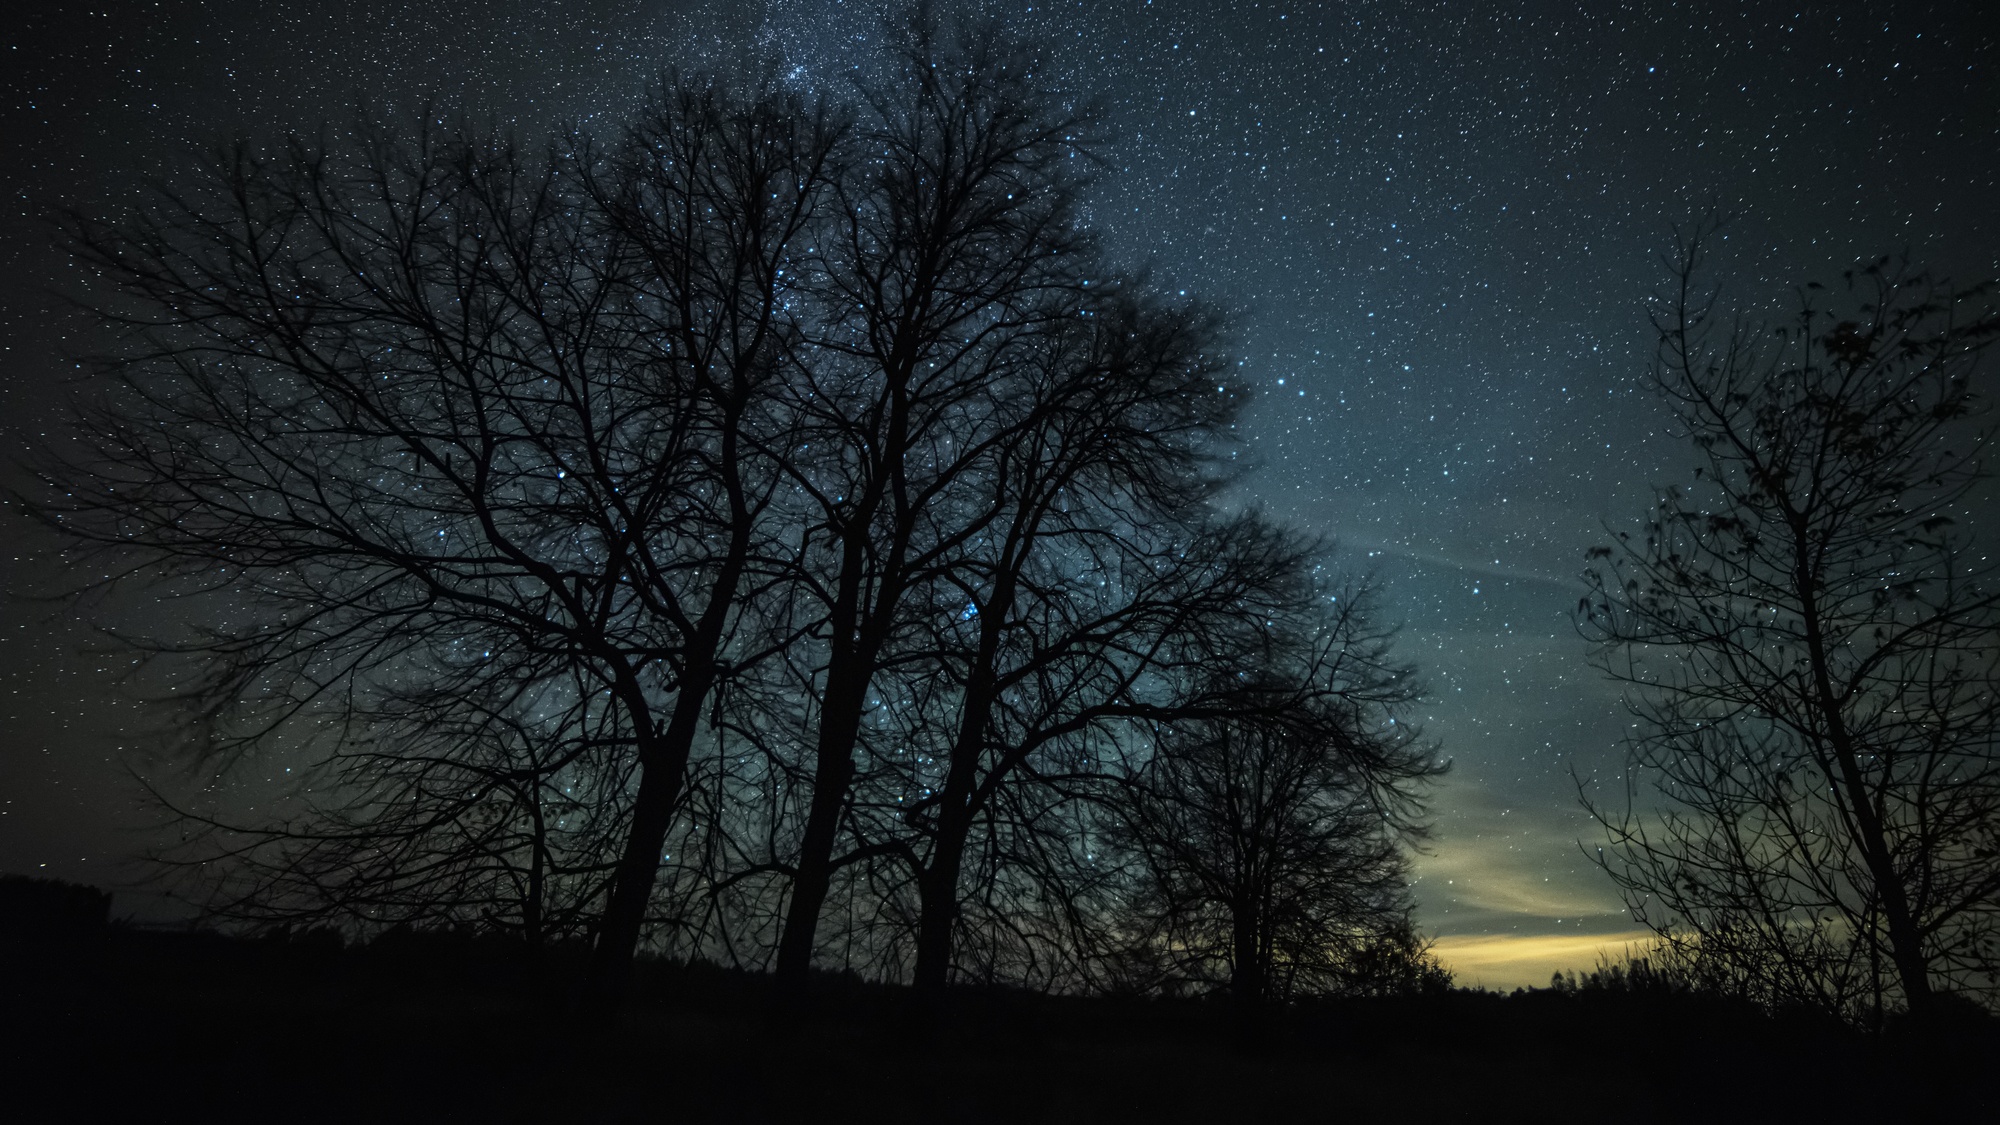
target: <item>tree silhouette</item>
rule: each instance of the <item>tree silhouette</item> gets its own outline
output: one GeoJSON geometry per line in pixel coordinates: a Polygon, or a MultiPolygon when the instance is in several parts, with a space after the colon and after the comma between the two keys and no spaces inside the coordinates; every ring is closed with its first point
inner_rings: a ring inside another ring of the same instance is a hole
{"type": "Polygon", "coordinates": [[[813,103],[775,87],[671,79],[608,140],[574,130],[541,153],[427,116],[404,131],[365,125],[344,142],[289,135],[268,155],[244,143],[120,218],[74,221],[76,251],[102,281],[93,299],[120,335],[73,445],[43,456],[37,512],[117,585],[183,598],[188,626],[133,639],[176,673],[187,760],[227,782],[266,764],[289,781],[276,809],[176,808],[189,837],[170,857],[208,885],[212,914],[234,920],[487,928],[537,942],[589,939],[586,999],[605,1015],[641,947],[773,969],[793,995],[828,948],[936,994],[959,966],[992,978],[1079,988],[1094,976],[1119,871],[1092,858],[1101,789],[1174,723],[1285,733],[1279,744],[1312,747],[1312,802],[1342,802],[1352,848],[1326,847],[1316,896],[1347,880],[1358,904],[1391,876],[1387,830],[1426,768],[1398,733],[1370,725],[1403,687],[1356,671],[1381,662],[1383,637],[1318,611],[1312,546],[1263,516],[1222,505],[1245,388],[1229,375],[1217,317],[1112,267],[1080,219],[1090,117],[1045,90],[1036,53],[986,25],[952,29],[918,16],[889,75],[854,108],[813,103]],[[1283,687],[1211,673],[1285,668],[1283,687]],[[1359,859],[1362,836],[1386,848],[1376,866],[1359,859]]]}
{"type": "Polygon", "coordinates": [[[1664,489],[1643,536],[1594,550],[1579,620],[1604,670],[1626,686],[1639,729],[1630,746],[1629,785],[1650,787],[1662,810],[1592,806],[1611,843],[1602,860],[1636,915],[1713,976],[1764,1000],[1852,1010],[1897,994],[1913,1011],[1927,1008],[1935,990],[1990,988],[2000,866],[1989,843],[2000,813],[1994,571],[1955,525],[1981,479],[1984,436],[1969,429],[1977,364],[2000,324],[1978,292],[1958,292],[1882,260],[1847,276],[1847,309],[1831,312],[1820,287],[1807,287],[1792,321],[1772,327],[1722,311],[1717,296],[1699,289],[1710,225],[1679,243],[1674,288],[1656,322],[1662,342],[1653,380],[1701,457],[1692,484],[1664,489]]]}
{"type": "MultiPolygon", "coordinates": [[[[741,99],[690,86],[665,91],[608,156],[578,139],[539,159],[502,140],[421,130],[407,142],[372,133],[347,152],[295,135],[270,159],[239,145],[192,191],[171,190],[117,224],[77,223],[78,250],[114,288],[106,313],[129,331],[123,350],[103,360],[117,388],[82,420],[84,450],[45,466],[54,494],[37,510],[86,548],[117,560],[114,581],[146,579],[230,610],[199,635],[154,640],[154,650],[199,658],[206,679],[181,688],[210,760],[223,767],[252,746],[335,747],[318,768],[332,823],[284,824],[261,839],[303,843],[314,862],[279,861],[300,877],[355,840],[342,882],[440,877],[455,864],[397,861],[375,844],[413,824],[433,839],[448,821],[472,841],[503,790],[586,795],[589,852],[560,865],[594,879],[597,993],[613,992],[637,938],[709,692],[737,652],[732,631],[753,571],[788,423],[757,397],[788,361],[795,244],[825,192],[840,129],[830,116],[774,94],[741,99]],[[496,760],[491,729],[463,711],[500,715],[535,749],[532,760],[496,760]],[[356,741],[398,724],[415,728],[392,754],[348,752],[356,741]]],[[[537,797],[506,815],[535,821],[530,855],[544,853],[553,812],[537,797]]],[[[429,881],[430,910],[453,899],[439,879],[429,881]]]]}
{"type": "Polygon", "coordinates": [[[352,733],[326,746],[307,774],[313,785],[331,787],[340,798],[320,801],[293,815],[252,823],[219,812],[180,811],[182,828],[199,827],[188,843],[161,857],[187,874],[220,871],[205,905],[211,917],[265,926],[363,919],[376,923],[450,927],[472,923],[515,935],[531,946],[585,936],[596,926],[596,897],[618,851],[624,778],[604,760],[602,745],[623,741],[591,725],[595,717],[577,704],[591,693],[573,680],[500,680],[485,669],[489,682],[455,683],[446,678],[398,691],[377,688],[372,706],[350,694],[344,711],[352,733]]]}
{"type": "Polygon", "coordinates": [[[779,978],[796,988],[809,968],[858,763],[856,753],[878,674],[892,661],[914,605],[932,579],[957,567],[999,511],[963,495],[994,470],[993,459],[1038,426],[1037,369],[1059,325],[1082,314],[1092,263],[1076,220],[1078,121],[1042,93],[1033,57],[990,29],[966,29],[948,45],[921,16],[901,57],[896,88],[875,94],[861,146],[878,156],[842,197],[842,227],[831,234],[825,269],[840,312],[815,341],[830,360],[807,378],[804,411],[823,454],[795,475],[813,505],[804,590],[822,609],[822,657],[809,682],[817,707],[808,767],[808,793],[776,963],[779,978]]]}
{"type": "Polygon", "coordinates": [[[1343,990],[1363,959],[1378,959],[1408,931],[1407,871],[1401,837],[1417,826],[1419,788],[1442,770],[1395,711],[1418,696],[1411,670],[1389,659],[1390,632],[1375,624],[1367,592],[1351,589],[1332,599],[1332,609],[1316,622],[1309,611],[1286,624],[1319,628],[1287,637],[1257,665],[1220,675],[1216,708],[1156,727],[1150,751],[1113,802],[1109,839],[1135,856],[1140,873],[1130,913],[1143,947],[1138,953],[1165,981],[1185,987],[1221,983],[1246,1009],[1288,997],[1343,990]]]}
{"type": "Polygon", "coordinates": [[[684,454],[699,465],[700,485],[658,516],[661,531],[683,554],[661,583],[653,612],[667,619],[678,644],[671,654],[675,695],[650,793],[643,780],[634,806],[635,824],[620,862],[597,947],[596,978],[609,983],[632,956],[702,717],[720,678],[755,663],[771,649],[762,639],[732,644],[742,605],[782,576],[784,510],[773,503],[797,469],[792,455],[800,423],[779,392],[785,378],[798,374],[799,305],[810,306],[802,283],[810,277],[820,210],[840,181],[839,146],[844,126],[824,105],[809,109],[796,99],[769,94],[737,106],[710,89],[685,86],[671,92],[629,132],[609,183],[590,178],[591,193],[637,262],[628,299],[640,320],[634,335],[655,350],[649,359],[674,371],[704,433],[684,454]]]}
{"type": "MultiPolygon", "coordinates": [[[[1050,807],[1088,792],[1119,769],[1131,740],[1167,718],[1233,712],[1249,700],[1206,681],[1206,668],[1257,661],[1266,643],[1264,625],[1292,608],[1311,558],[1295,539],[1253,516],[1189,525],[1158,509],[1151,533],[1127,527],[1115,535],[1064,515],[1106,511],[1084,495],[1094,484],[1086,476],[1049,489],[1050,506],[1067,497],[1071,512],[1036,515],[1032,527],[1012,520],[984,582],[964,591],[978,637],[949,675],[959,688],[955,730],[937,757],[943,775],[920,796],[912,794],[908,817],[924,839],[917,871],[920,899],[914,980],[920,988],[941,989],[955,951],[952,928],[961,906],[960,874],[969,845],[999,849],[978,882],[991,888],[1001,876],[991,865],[1026,860],[1050,807]]],[[[1115,442],[1117,416],[1101,413],[1085,422],[1093,439],[1115,442]]],[[[1150,510],[1142,498],[1115,487],[1096,502],[1124,499],[1132,514],[1150,510]]],[[[1050,468],[1077,468],[1043,448],[1037,463],[1050,468]]],[[[1172,426],[1136,430],[1164,440],[1172,426]]],[[[1011,900],[1001,914],[1025,913],[1020,902],[1011,900]]]]}

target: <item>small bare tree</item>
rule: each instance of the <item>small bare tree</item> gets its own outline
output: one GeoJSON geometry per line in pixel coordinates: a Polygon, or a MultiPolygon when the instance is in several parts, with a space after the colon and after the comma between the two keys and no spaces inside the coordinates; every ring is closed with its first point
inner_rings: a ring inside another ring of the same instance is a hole
{"type": "Polygon", "coordinates": [[[1700,279],[1711,225],[1679,243],[1672,289],[1655,321],[1662,342],[1653,382],[1700,457],[1692,483],[1664,489],[1643,533],[1593,551],[1578,619],[1606,673],[1627,687],[1638,730],[1630,744],[1626,806],[1586,801],[1609,835],[1601,860],[1640,921],[1758,999],[1854,1011],[1892,994],[1921,1011],[1939,989],[1991,989],[2000,859],[1989,845],[2000,814],[2000,615],[1992,566],[1958,527],[1981,480],[1984,435],[1969,428],[1979,360],[2000,327],[1981,291],[1959,292],[1882,261],[1846,275],[1846,304],[1829,307],[1821,287],[1808,286],[1791,321],[1774,325],[1726,312],[1700,279]]]}
{"type": "Polygon", "coordinates": [[[1219,688],[1210,710],[1156,725],[1150,750],[1109,808],[1108,839],[1134,857],[1138,871],[1129,917],[1143,945],[1139,960],[1155,962],[1162,984],[1198,988],[1221,985],[1245,1005],[1344,989],[1360,965],[1409,935],[1406,839],[1420,832],[1421,788],[1442,769],[1396,712],[1419,693],[1410,669],[1389,659],[1390,632],[1374,624],[1366,595],[1349,590],[1314,634],[1294,637],[1251,668],[1210,673],[1219,688]]]}

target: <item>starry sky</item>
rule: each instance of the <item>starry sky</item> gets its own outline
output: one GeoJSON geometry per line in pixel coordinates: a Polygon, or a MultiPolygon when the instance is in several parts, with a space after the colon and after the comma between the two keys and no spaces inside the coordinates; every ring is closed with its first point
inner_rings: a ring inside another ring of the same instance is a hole
{"type": "MultiPolygon", "coordinates": [[[[1687,477],[1692,461],[1645,390],[1647,305],[1672,228],[1716,208],[1736,215],[1717,266],[1746,301],[1774,300],[1863,256],[1904,251],[1959,280],[2000,276],[2000,25],[1982,3],[1431,2],[1279,3],[1202,0],[992,1],[979,7],[1050,45],[1051,78],[1062,91],[1103,102],[1109,127],[1088,216],[1122,262],[1230,311],[1245,378],[1261,391],[1249,421],[1250,498],[1338,541],[1342,565],[1373,571],[1433,694],[1418,714],[1455,769],[1435,796],[1436,836],[1417,864],[1419,919],[1462,982],[1511,988],[1620,950],[1635,935],[1614,893],[1578,848],[1595,840],[1571,775],[1615,783],[1625,722],[1616,693],[1589,669],[1571,623],[1583,550],[1644,512],[1653,485],[1687,477]]],[[[57,432],[65,351],[89,333],[54,297],[67,271],[38,217],[51,203],[92,207],[219,137],[342,120],[359,101],[463,108],[540,133],[566,120],[613,119],[662,68],[714,69],[774,58],[788,80],[840,90],[877,50],[885,0],[468,2],[29,0],[0,37],[0,421],[18,435],[57,432]]],[[[149,838],[120,755],[145,722],[69,607],[28,597],[61,581],[35,553],[46,545],[10,514],[0,559],[0,869],[118,885],[149,838]]]]}

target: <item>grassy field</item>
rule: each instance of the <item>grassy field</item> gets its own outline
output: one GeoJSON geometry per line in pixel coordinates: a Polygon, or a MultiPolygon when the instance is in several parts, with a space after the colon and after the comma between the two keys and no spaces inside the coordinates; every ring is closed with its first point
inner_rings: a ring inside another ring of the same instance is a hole
{"type": "Polygon", "coordinates": [[[706,967],[642,964],[628,1009],[611,1025],[586,1023],[568,1002],[575,963],[490,943],[411,939],[346,950],[329,941],[252,941],[115,929],[78,941],[17,943],[7,958],[8,1106],[38,1111],[18,1121],[916,1122],[1607,1121],[1775,1120],[1896,1121],[1991,1120],[2000,1039],[1990,1021],[1970,1020],[1944,1031],[1866,1036],[1804,1017],[1770,1018],[1730,1003],[1682,996],[1538,991],[1336,1001],[1276,1013],[1251,1026],[1222,1004],[1052,997],[964,991],[939,1009],[918,1007],[904,990],[827,977],[804,1005],[777,1006],[765,978],[706,967]]]}

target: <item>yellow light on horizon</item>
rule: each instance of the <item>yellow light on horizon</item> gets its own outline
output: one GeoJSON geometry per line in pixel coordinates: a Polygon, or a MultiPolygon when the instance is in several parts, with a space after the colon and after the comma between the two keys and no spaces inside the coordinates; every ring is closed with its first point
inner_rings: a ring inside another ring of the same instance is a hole
{"type": "Polygon", "coordinates": [[[1556,971],[1588,972],[1606,959],[1615,963],[1650,944],[1656,935],[1644,929],[1594,934],[1559,933],[1548,934],[1449,935],[1437,938],[1432,951],[1454,975],[1457,985],[1507,990],[1519,987],[1546,987],[1556,971]]]}

